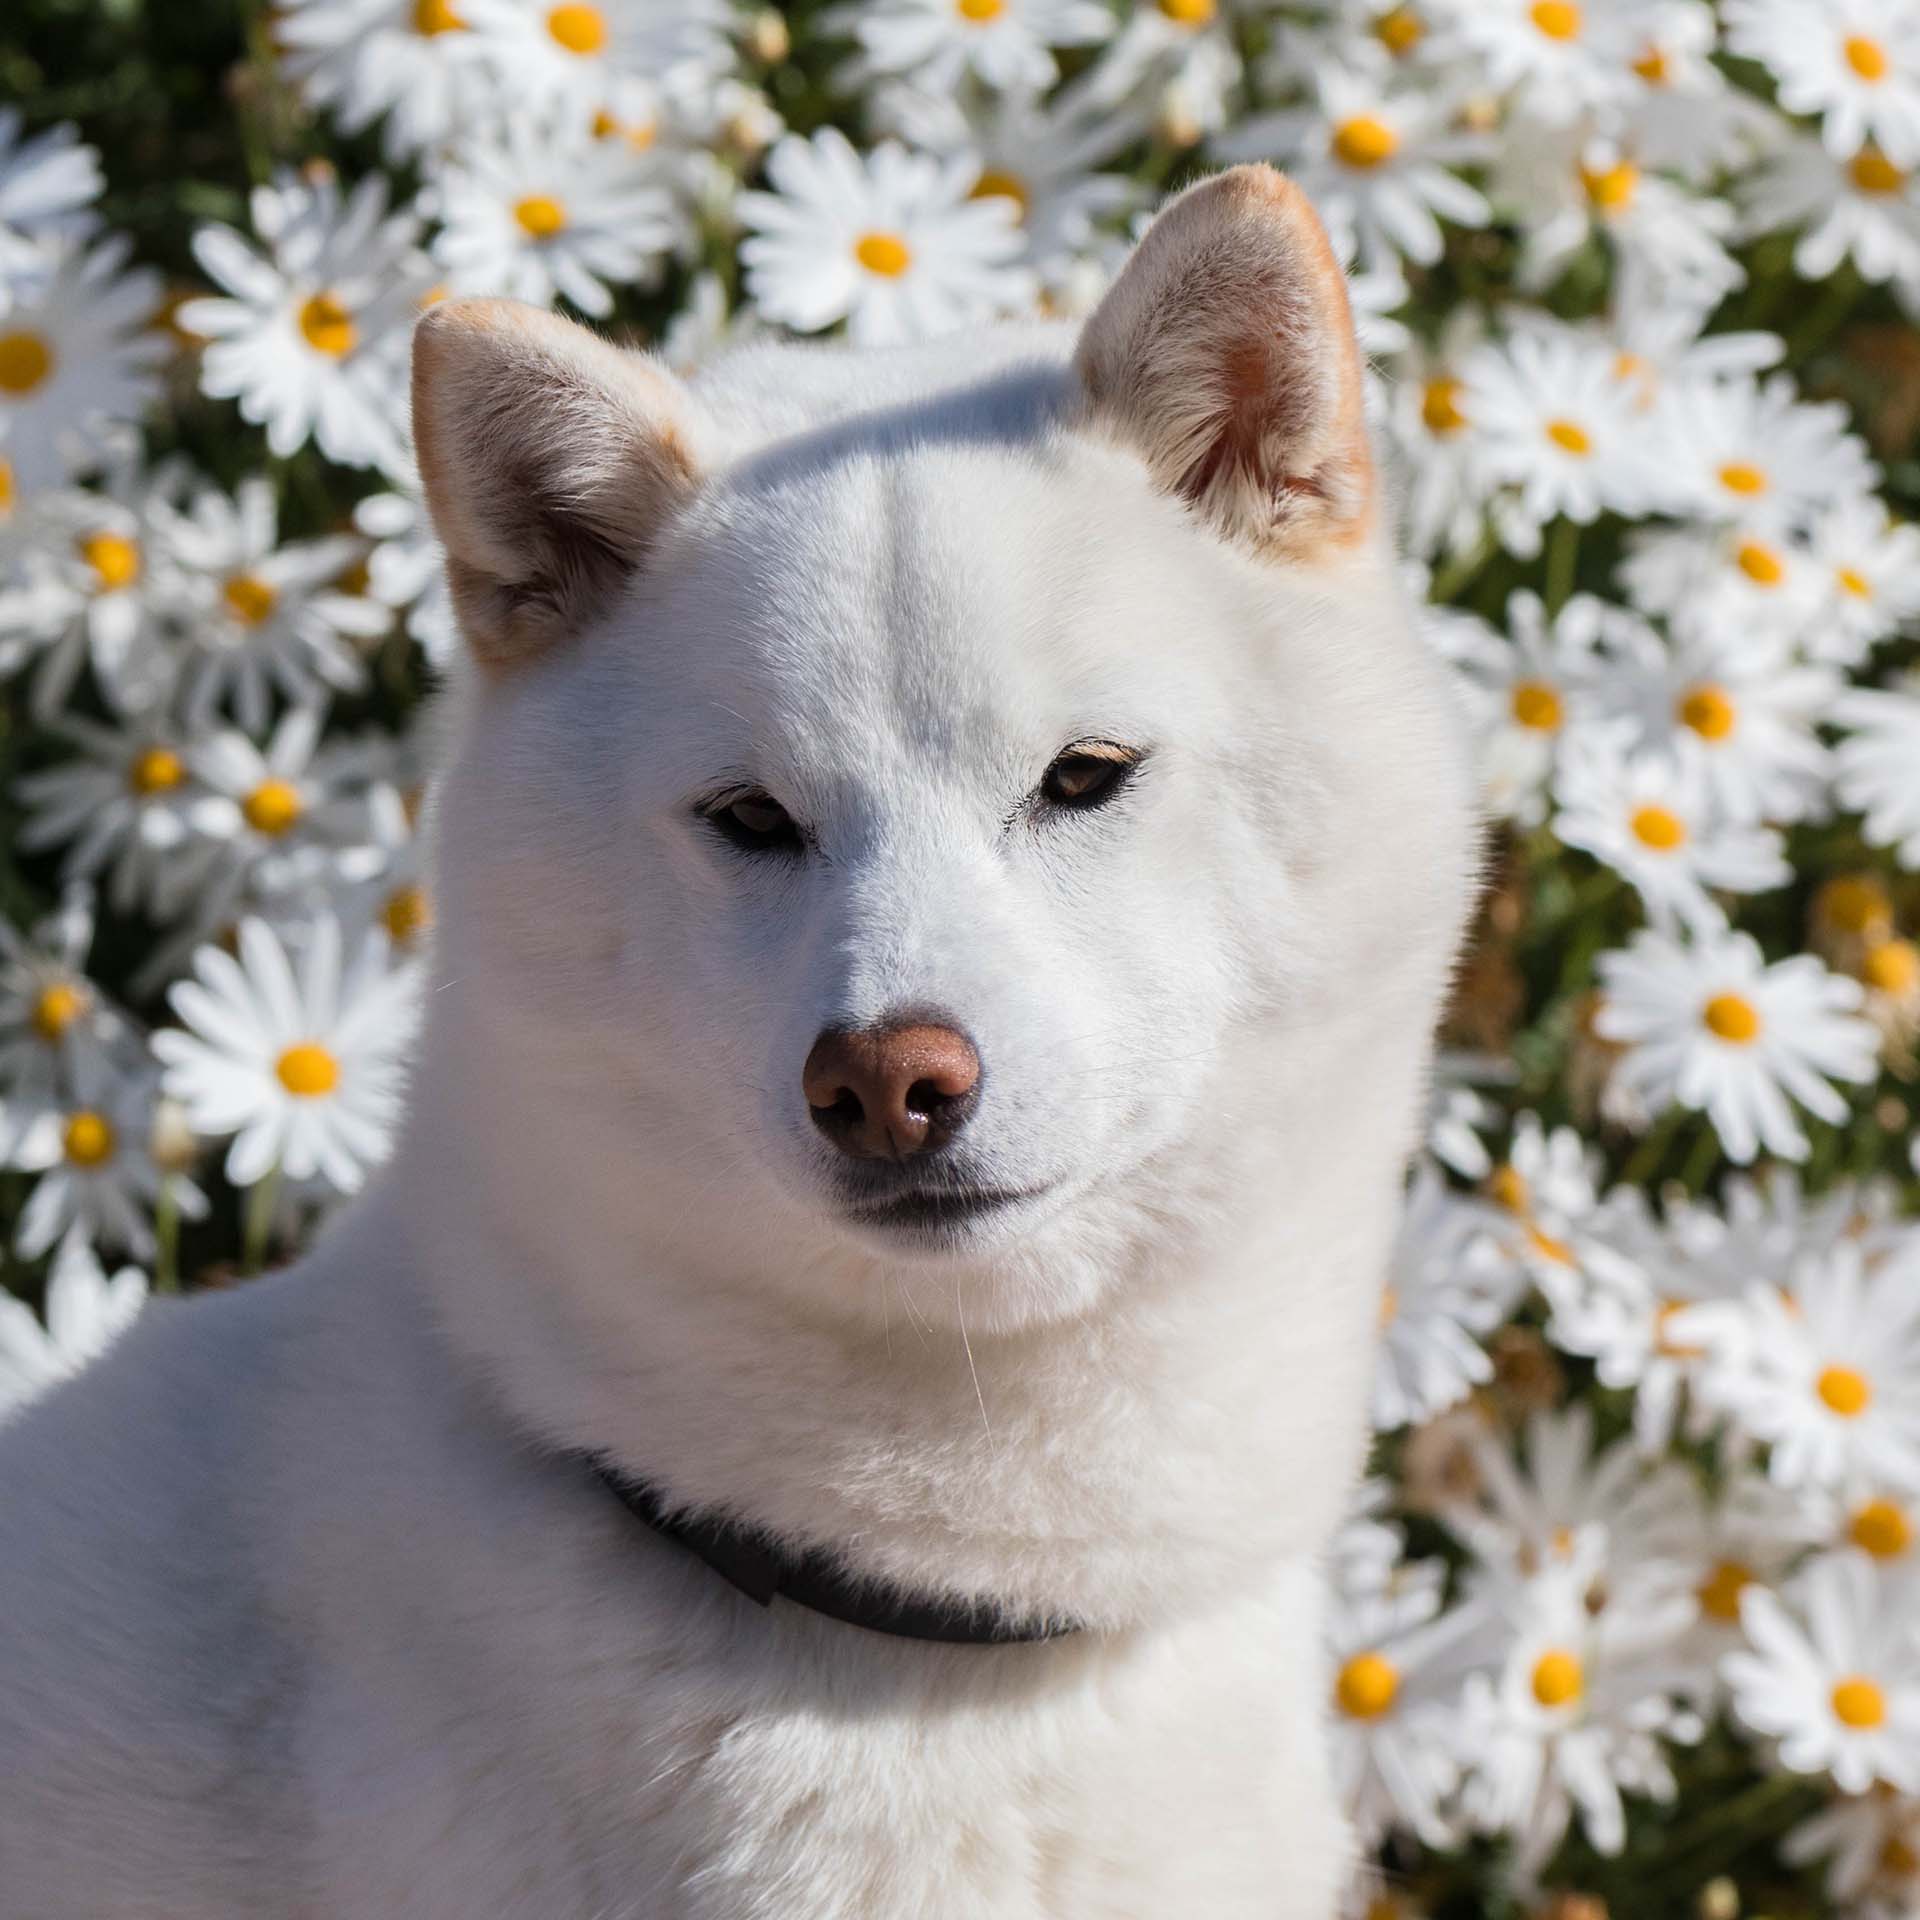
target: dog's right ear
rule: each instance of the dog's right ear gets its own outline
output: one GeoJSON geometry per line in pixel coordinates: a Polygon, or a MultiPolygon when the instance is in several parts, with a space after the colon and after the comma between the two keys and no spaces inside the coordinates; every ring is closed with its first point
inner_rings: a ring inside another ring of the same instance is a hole
{"type": "Polygon", "coordinates": [[[412,407],[416,456],[432,518],[444,548],[454,607],[472,650],[489,667],[508,668],[574,633],[606,608],[646,557],[661,528],[700,483],[693,402],[672,373],[646,355],[617,347],[561,316],[511,300],[458,300],[435,305],[419,322],[414,335],[412,407]]]}

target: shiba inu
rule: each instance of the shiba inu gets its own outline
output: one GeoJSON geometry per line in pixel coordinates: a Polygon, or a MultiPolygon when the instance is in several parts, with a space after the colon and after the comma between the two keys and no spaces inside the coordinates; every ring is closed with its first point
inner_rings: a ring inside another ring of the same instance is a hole
{"type": "Polygon", "coordinates": [[[386,1173],[298,1267],[233,1293],[155,1307],[107,1359],[0,1435],[0,1914],[11,1920],[1092,1920],[1324,1920],[1350,1865],[1322,1763],[1316,1560],[1358,1473],[1373,1333],[1436,1010],[1470,889],[1474,831],[1465,740],[1398,587],[1341,274],[1312,212],[1278,174],[1241,167],[1174,200],[1089,319],[885,353],[752,345],[690,383],[559,318],[504,302],[446,304],[420,324],[415,443],[472,660],[451,700],[435,824],[439,935],[406,1128],[386,1173]]]}

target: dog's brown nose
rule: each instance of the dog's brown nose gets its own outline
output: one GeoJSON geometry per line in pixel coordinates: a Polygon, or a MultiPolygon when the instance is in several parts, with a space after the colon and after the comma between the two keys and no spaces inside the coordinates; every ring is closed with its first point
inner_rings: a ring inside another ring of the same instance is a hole
{"type": "Polygon", "coordinates": [[[980,1079],[980,1059],[971,1041],[955,1028],[936,1024],[910,1024],[850,1030],[829,1028],[818,1036],[803,1067],[803,1090],[816,1126],[843,1152],[854,1158],[900,1159],[939,1148],[965,1123],[980,1079]]]}

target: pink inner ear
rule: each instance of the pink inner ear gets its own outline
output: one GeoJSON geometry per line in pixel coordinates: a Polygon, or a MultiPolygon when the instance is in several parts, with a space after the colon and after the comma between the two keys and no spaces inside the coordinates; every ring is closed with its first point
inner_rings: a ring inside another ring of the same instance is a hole
{"type": "Polygon", "coordinates": [[[1228,347],[1218,379],[1222,408],[1217,432],[1211,444],[1179,480],[1178,491],[1190,503],[1198,503],[1220,479],[1239,471],[1257,480],[1262,477],[1260,455],[1268,405],[1269,351],[1261,340],[1249,336],[1228,347]]]}

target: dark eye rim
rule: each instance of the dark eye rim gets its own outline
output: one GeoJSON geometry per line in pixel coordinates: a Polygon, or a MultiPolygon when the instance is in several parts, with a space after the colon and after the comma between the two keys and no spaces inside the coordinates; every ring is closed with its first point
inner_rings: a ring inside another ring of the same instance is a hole
{"type": "Polygon", "coordinates": [[[1048,812],[1090,812],[1105,806],[1126,790],[1146,759],[1146,750],[1100,739],[1086,739],[1070,743],[1054,756],[1033,795],[1035,805],[1048,812]],[[1095,770],[1094,783],[1077,792],[1064,790],[1057,785],[1061,770],[1071,765],[1095,770]]]}
{"type": "Polygon", "coordinates": [[[798,823],[780,801],[760,787],[740,787],[700,801],[694,810],[701,821],[733,849],[750,855],[796,857],[806,850],[806,838],[798,823]],[[745,805],[758,805],[774,810],[779,816],[775,824],[760,830],[740,819],[737,810],[745,805]]]}

